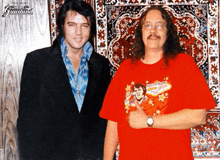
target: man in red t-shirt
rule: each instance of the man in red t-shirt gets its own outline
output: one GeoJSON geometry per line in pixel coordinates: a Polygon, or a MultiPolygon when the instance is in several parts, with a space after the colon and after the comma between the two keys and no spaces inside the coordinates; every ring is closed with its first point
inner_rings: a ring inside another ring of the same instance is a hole
{"type": "Polygon", "coordinates": [[[102,109],[99,116],[108,120],[105,139],[104,154],[104,160],[112,160],[118,144],[120,144],[119,156],[119,160],[193,160],[190,137],[190,128],[196,126],[206,124],[206,112],[216,106],[216,104],[211,94],[208,86],[202,74],[191,57],[189,55],[181,53],[182,51],[176,31],[171,19],[165,9],[159,6],[151,6],[140,18],[140,22],[135,33],[135,41],[133,49],[133,58],[125,61],[121,64],[113,78],[106,94],[102,109]],[[138,103],[138,98],[144,90],[143,101],[138,103]],[[146,88],[135,87],[135,84],[140,84],[146,88]]]}

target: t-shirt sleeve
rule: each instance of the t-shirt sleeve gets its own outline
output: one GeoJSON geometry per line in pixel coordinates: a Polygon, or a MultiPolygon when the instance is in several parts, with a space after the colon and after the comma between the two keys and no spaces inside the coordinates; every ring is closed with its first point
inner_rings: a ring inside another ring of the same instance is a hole
{"type": "Polygon", "coordinates": [[[184,70],[184,74],[182,76],[184,79],[184,100],[185,108],[196,109],[205,109],[208,111],[213,108],[217,106],[206,81],[202,73],[197,66],[193,58],[188,55],[183,55],[181,58],[181,63],[184,63],[182,70],[184,70]]]}
{"type": "Polygon", "coordinates": [[[122,63],[118,69],[113,77],[109,86],[106,94],[104,100],[101,111],[100,110],[99,116],[102,118],[113,121],[118,122],[121,118],[122,117],[121,114],[123,111],[124,105],[123,100],[125,95],[123,93],[123,87],[122,87],[124,75],[125,74],[124,71],[126,67],[126,65],[122,63]]]}

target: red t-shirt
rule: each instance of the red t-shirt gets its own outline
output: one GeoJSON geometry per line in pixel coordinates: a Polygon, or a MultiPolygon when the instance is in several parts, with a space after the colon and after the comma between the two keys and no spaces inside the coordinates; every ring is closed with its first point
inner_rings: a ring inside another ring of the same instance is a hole
{"type": "Polygon", "coordinates": [[[216,104],[211,94],[208,86],[202,74],[191,57],[185,54],[179,54],[174,60],[170,60],[168,67],[165,67],[162,59],[156,63],[150,65],[142,63],[141,60],[137,61],[135,65],[131,64],[130,60],[127,60],[122,63],[114,76],[112,80],[104,100],[103,106],[100,112],[100,117],[117,122],[118,128],[118,134],[120,146],[119,155],[119,160],[193,160],[193,157],[191,149],[191,144],[190,129],[182,130],[171,130],[150,128],[142,129],[132,129],[127,122],[128,113],[134,109],[134,98],[138,99],[140,104],[147,115],[159,115],[172,113],[186,108],[193,109],[206,109],[207,111],[215,107],[216,104]]]}

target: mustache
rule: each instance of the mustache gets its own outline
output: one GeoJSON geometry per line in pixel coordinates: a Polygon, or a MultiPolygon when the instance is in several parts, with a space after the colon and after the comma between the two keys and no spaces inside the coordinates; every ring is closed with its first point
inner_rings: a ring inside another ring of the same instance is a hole
{"type": "Polygon", "coordinates": [[[149,39],[153,37],[159,38],[161,37],[155,34],[150,34],[152,35],[149,35],[147,39],[149,39]]]}

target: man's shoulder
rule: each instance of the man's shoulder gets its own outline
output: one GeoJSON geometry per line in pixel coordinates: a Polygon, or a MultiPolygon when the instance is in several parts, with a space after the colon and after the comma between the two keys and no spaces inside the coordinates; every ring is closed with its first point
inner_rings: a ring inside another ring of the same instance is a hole
{"type": "Polygon", "coordinates": [[[171,63],[175,65],[182,66],[188,65],[195,62],[193,58],[194,57],[192,57],[189,55],[185,53],[179,53],[175,59],[171,60],[171,63]]]}
{"type": "Polygon", "coordinates": [[[179,53],[181,54],[178,54],[176,58],[171,61],[170,61],[169,65],[170,70],[173,70],[170,72],[181,74],[183,75],[186,74],[192,70],[192,66],[193,68],[197,67],[196,63],[193,57],[189,55],[184,53],[179,53]]]}
{"type": "Polygon", "coordinates": [[[185,53],[179,53],[177,56],[178,61],[179,60],[183,60],[181,61],[185,60],[189,60],[193,58],[189,55],[185,53]]]}
{"type": "Polygon", "coordinates": [[[90,58],[90,60],[95,60],[101,62],[103,62],[108,63],[106,62],[110,63],[109,62],[108,58],[104,57],[105,56],[98,53],[94,52],[93,52],[90,58]]]}
{"type": "Polygon", "coordinates": [[[51,47],[47,47],[43,48],[37,49],[28,53],[29,56],[43,56],[51,51],[51,47]]]}
{"type": "Polygon", "coordinates": [[[125,70],[131,69],[135,69],[133,68],[137,65],[134,65],[137,63],[134,62],[133,64],[130,58],[129,59],[125,59],[124,61],[119,64],[119,68],[122,69],[127,69],[125,70]]]}
{"type": "MultiPolygon", "coordinates": [[[[132,62],[130,58],[127,59],[125,59],[121,64],[120,62],[120,66],[124,65],[128,66],[127,65],[129,66],[132,65],[132,62]]],[[[134,63],[135,65],[135,62],[134,63]]]]}
{"type": "Polygon", "coordinates": [[[28,53],[27,54],[25,60],[27,63],[40,64],[41,64],[50,57],[51,51],[51,47],[47,47],[45,48],[37,49],[28,53]]]}

